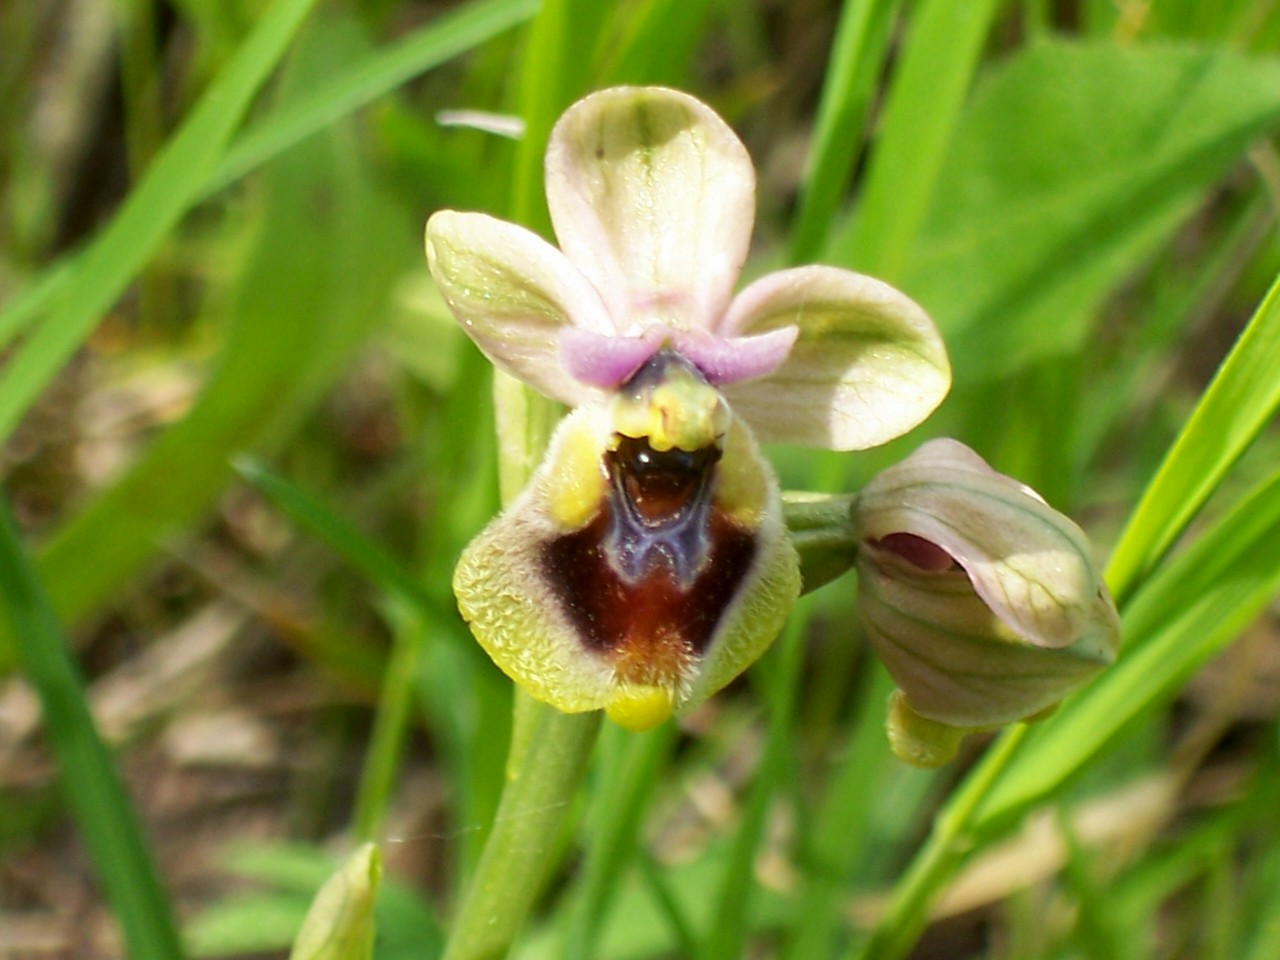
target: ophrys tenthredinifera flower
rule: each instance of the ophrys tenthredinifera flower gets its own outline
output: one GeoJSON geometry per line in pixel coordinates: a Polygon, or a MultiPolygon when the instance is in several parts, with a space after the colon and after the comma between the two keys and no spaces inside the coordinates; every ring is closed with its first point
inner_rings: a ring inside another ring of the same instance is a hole
{"type": "Polygon", "coordinates": [[[797,562],[781,521],[776,480],[753,438],[850,450],[883,443],[918,424],[943,398],[951,380],[945,351],[933,324],[915,302],[878,280],[827,266],[800,267],[770,274],[732,295],[747,252],[754,214],[754,172],[744,146],[710,107],[671,89],[623,87],[592,94],[569,108],[552,131],[545,164],[548,203],[560,250],[526,229],[479,213],[439,212],[427,224],[428,262],[448,304],[473,340],[495,364],[549,397],[575,407],[555,433],[545,460],[522,495],[467,548],[455,576],[455,592],[476,636],[500,667],[536,697],[566,711],[605,709],[622,725],[642,729],[706,698],[743,670],[775,637],[800,588],[797,562]]]}

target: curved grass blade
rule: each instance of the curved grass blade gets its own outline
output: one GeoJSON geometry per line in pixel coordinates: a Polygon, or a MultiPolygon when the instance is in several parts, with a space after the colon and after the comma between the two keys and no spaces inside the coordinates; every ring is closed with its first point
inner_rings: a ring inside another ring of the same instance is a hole
{"type": "Polygon", "coordinates": [[[846,0],[841,13],[819,105],[808,169],[802,185],[798,215],[794,226],[790,254],[791,263],[807,263],[817,258],[824,244],[844,190],[852,172],[859,147],[865,135],[867,115],[887,45],[889,34],[900,0],[846,0]]]}
{"type": "Polygon", "coordinates": [[[23,667],[41,700],[45,728],[58,760],[60,778],[73,815],[92,858],[99,881],[118,918],[130,956],[136,960],[175,960],[183,955],[168,899],[147,849],[136,814],[117,775],[110,755],[99,734],[85,700],[83,683],[39,579],[25,553],[4,497],[0,497],[0,587],[23,667]]]}
{"type": "Polygon", "coordinates": [[[1031,728],[1023,747],[979,807],[975,830],[1000,825],[1058,787],[1094,757],[1133,720],[1173,696],[1201,665],[1232,642],[1280,590],[1280,473],[1268,479],[1211,530],[1152,577],[1126,608],[1122,624],[1127,641],[1120,660],[1096,681],[1064,704],[1054,716],[1031,728]]]}
{"type": "MultiPolygon", "coordinates": [[[[353,151],[337,151],[328,137],[286,154],[270,171],[261,207],[255,214],[259,234],[239,270],[223,349],[196,403],[184,418],[157,437],[120,479],[102,491],[52,533],[38,556],[38,567],[56,613],[72,628],[119,594],[142,565],[199,518],[233,478],[228,459],[239,450],[269,451],[283,442],[370,332],[370,316],[387,300],[392,283],[417,256],[406,211],[364,177],[353,151]],[[321,189],[331,201],[321,208],[308,202],[321,189]]],[[[10,659],[10,637],[0,628],[0,670],[10,659]]],[[[312,31],[308,37],[319,40],[323,31],[312,31]]]]}
{"type": "Polygon", "coordinates": [[[67,288],[50,317],[9,361],[0,384],[0,437],[7,437],[25,411],[146,262],[165,235],[191,207],[256,93],[279,61],[316,0],[277,0],[260,20],[175,135],[171,138],[108,227],[94,240],[68,279],[67,288]]]}
{"type": "Polygon", "coordinates": [[[202,191],[202,197],[214,194],[297,143],[419,75],[534,17],[541,0],[484,0],[463,7],[428,24],[392,44],[371,53],[295,103],[283,105],[275,114],[253,126],[234,142],[202,191]]]}
{"type": "Polygon", "coordinates": [[[432,597],[401,564],[363,535],[343,517],[317,499],[272,472],[256,458],[243,454],[232,463],[241,476],[271,499],[288,516],[309,530],[394,600],[390,614],[394,640],[381,691],[374,726],[356,798],[353,818],[356,837],[369,841],[377,836],[389,805],[411,719],[411,698],[431,624],[450,621],[454,616],[432,597]]]}
{"type": "Polygon", "coordinates": [[[1124,599],[1170,548],[1247,447],[1280,407],[1280,310],[1280,277],[1275,283],[1220,368],[1135,509],[1113,553],[1108,569],[1108,580],[1118,599],[1124,599]]]}
{"type": "Polygon", "coordinates": [[[292,519],[324,542],[348,563],[367,577],[383,591],[429,618],[452,619],[455,615],[427,592],[399,562],[358,531],[350,522],[318,499],[272,471],[259,458],[243,453],[233,460],[233,467],[245,480],[263,493],[292,519]]]}

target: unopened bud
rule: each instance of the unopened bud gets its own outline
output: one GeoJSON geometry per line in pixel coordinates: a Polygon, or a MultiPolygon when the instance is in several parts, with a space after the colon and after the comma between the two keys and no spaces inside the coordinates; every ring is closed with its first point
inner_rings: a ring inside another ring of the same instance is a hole
{"type": "MultiPolygon", "coordinates": [[[[917,718],[964,730],[987,728],[1038,716],[1113,661],[1119,638],[1119,620],[1083,531],[1027,487],[991,469],[977,454],[954,440],[934,440],[896,466],[881,473],[859,493],[852,515],[858,543],[859,609],[870,640],[902,692],[896,708],[903,738],[917,718]]],[[[898,751],[905,761],[934,766],[948,757],[913,748],[898,751]]]]}

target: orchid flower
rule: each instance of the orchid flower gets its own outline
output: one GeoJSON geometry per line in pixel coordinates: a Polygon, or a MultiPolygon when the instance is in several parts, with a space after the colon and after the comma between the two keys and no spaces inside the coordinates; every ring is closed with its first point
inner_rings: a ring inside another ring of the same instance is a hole
{"type": "Polygon", "coordinates": [[[977,454],[956,440],[938,439],[926,443],[904,461],[878,474],[858,495],[852,513],[858,548],[858,608],[871,643],[898,685],[889,716],[890,740],[900,757],[923,767],[947,761],[965,732],[1033,718],[1052,708],[1066,694],[1113,662],[1119,639],[1119,618],[1083,531],[1025,485],[990,468],[977,454]]]}
{"type": "Polygon", "coordinates": [[[830,266],[807,266],[771,273],[732,295],[750,243],[754,209],[754,170],[743,144],[710,108],[688,95],[662,88],[621,87],[594,93],[571,106],[552,131],[546,157],[546,198],[560,249],[523,228],[480,213],[441,211],[430,217],[425,235],[429,265],[449,307],[480,349],[499,367],[545,395],[575,408],[553,436],[546,458],[521,496],[465,550],[454,579],[460,608],[495,663],[536,697],[566,711],[603,709],[624,726],[643,729],[705,699],[751,663],[775,637],[799,589],[797,559],[782,525],[776,480],[754,438],[844,450],[869,448],[906,432],[934,409],[949,388],[950,372],[941,339],[925,312],[905,295],[877,280],[830,266]]]}

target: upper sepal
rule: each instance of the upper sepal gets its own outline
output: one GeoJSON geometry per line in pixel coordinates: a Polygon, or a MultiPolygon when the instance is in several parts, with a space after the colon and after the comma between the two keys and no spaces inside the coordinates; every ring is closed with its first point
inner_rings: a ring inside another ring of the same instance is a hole
{"type": "Polygon", "coordinates": [[[547,202],[560,247],[604,296],[619,334],[629,335],[655,324],[675,330],[706,330],[722,316],[747,253],[754,218],[755,182],[753,166],[744,146],[724,121],[708,106],[687,94],[660,87],[614,87],[585,96],[563,114],[550,135],[545,168],[547,202]]]}

